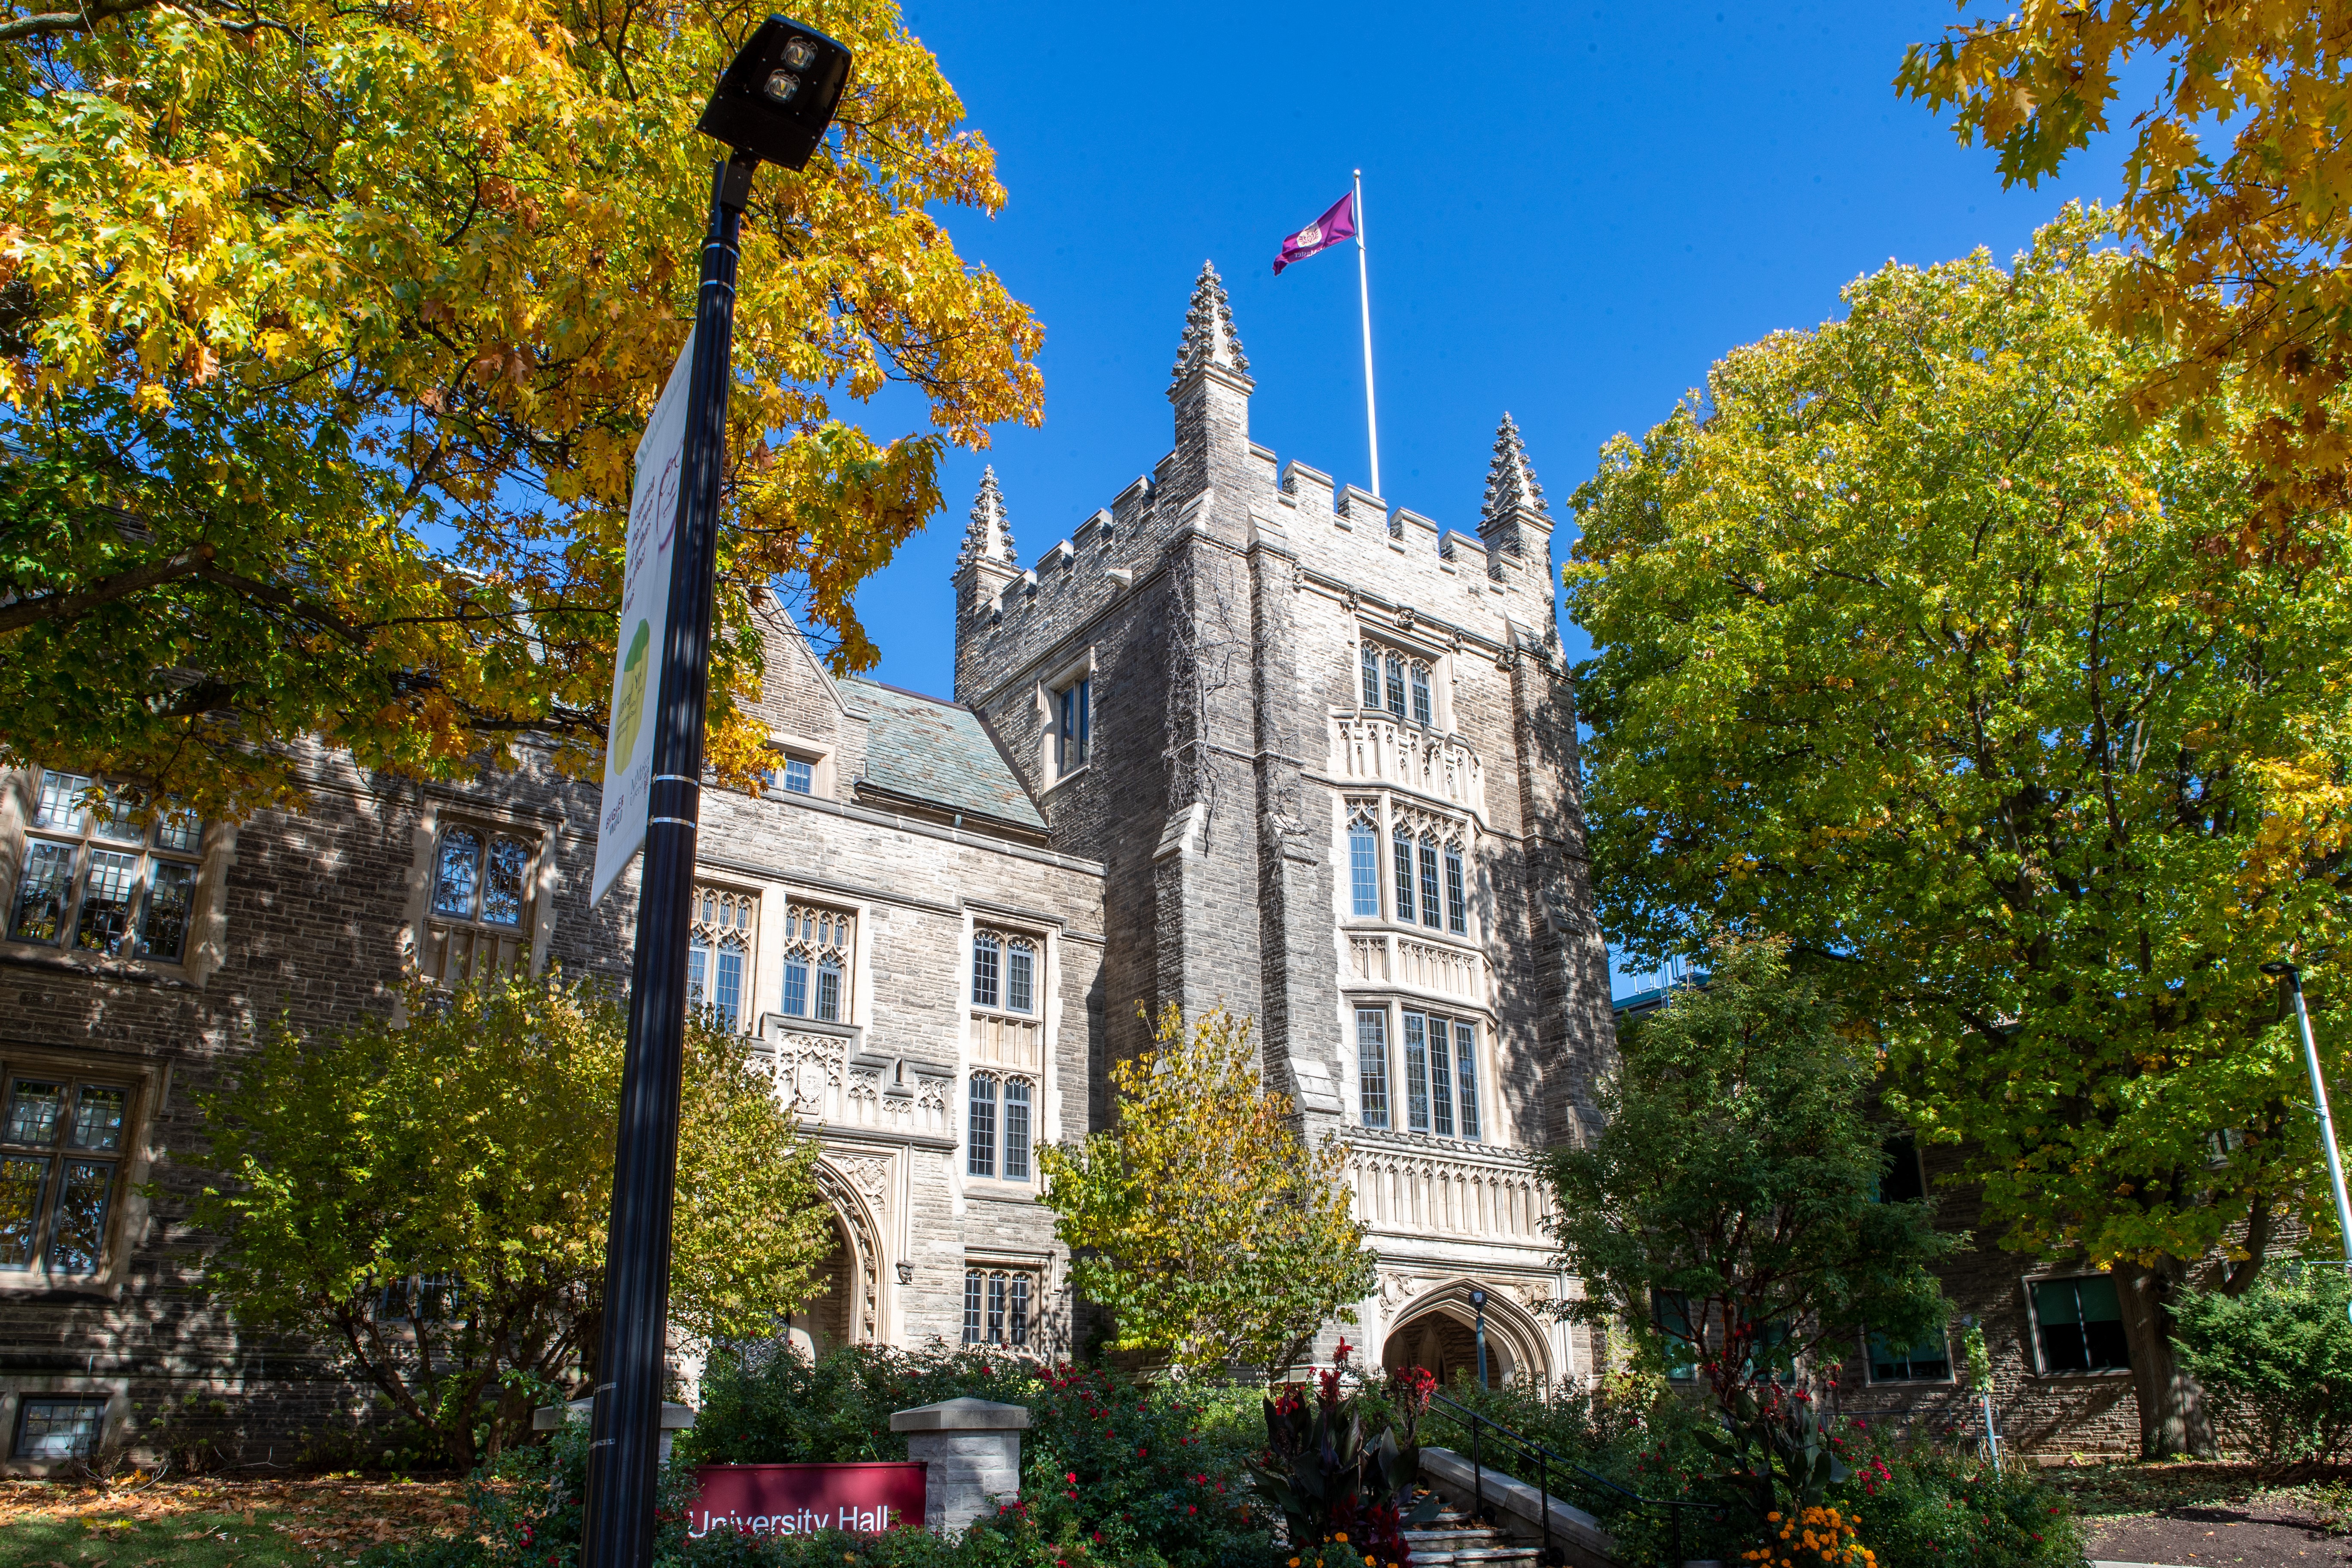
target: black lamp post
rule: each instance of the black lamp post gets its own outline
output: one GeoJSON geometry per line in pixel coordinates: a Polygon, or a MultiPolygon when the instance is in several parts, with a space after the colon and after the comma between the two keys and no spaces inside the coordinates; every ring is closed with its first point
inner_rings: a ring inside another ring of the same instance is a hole
{"type": "Polygon", "coordinates": [[[649,795],[619,1122],[584,1521],[583,1568],[641,1568],[651,1560],[666,1362],[667,1309],[687,985],[688,938],[702,763],[718,511],[725,457],[738,235],[754,170],[763,161],[798,169],[823,140],[849,78],[850,51],[824,34],[772,15],[729,65],[697,127],[730,149],[716,167],[696,315],[675,549],[654,728],[649,795]]]}
{"type": "MultiPolygon", "coordinates": [[[[2347,1185],[2322,1069],[2301,986],[2299,966],[2284,961],[2263,964],[2263,973],[2286,982],[2305,1058],[2316,1120],[2339,1229],[2339,1245],[2347,1256],[2339,1261],[2352,1270],[2352,1199],[2347,1199],[2347,1185]]],[[[2347,1316],[2352,1318],[2352,1300],[2347,1300],[2347,1316]]]]}
{"type": "Polygon", "coordinates": [[[1484,1391],[1489,1386],[1487,1356],[1484,1320],[1484,1310],[1488,1296],[1484,1288],[1474,1288],[1469,1293],[1469,1300],[1474,1308],[1479,1387],[1484,1391]]]}

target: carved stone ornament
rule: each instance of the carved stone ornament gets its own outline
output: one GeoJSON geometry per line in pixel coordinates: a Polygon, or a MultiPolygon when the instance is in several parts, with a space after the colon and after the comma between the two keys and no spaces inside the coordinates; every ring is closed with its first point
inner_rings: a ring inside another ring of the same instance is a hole
{"type": "Polygon", "coordinates": [[[898,1282],[902,1286],[910,1286],[914,1281],[914,1265],[910,1260],[900,1259],[895,1265],[898,1282]]]}
{"type": "Polygon", "coordinates": [[[1415,609],[1410,605],[1400,606],[1396,614],[1396,623],[1399,630],[1408,632],[1412,631],[1416,623],[1417,616],[1415,609]]]}

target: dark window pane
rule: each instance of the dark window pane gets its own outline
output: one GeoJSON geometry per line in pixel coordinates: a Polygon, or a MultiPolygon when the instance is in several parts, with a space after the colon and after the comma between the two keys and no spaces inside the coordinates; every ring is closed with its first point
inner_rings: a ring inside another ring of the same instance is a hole
{"type": "Polygon", "coordinates": [[[1386,1012],[1381,1009],[1360,1009],[1357,1014],[1360,1059],[1360,1100],[1362,1123],[1369,1128],[1386,1129],[1389,1125],[1388,1082],[1385,1032],[1386,1012]]]}
{"type": "Polygon", "coordinates": [[[2129,1358],[2116,1288],[2111,1277],[2101,1276],[2033,1282],[2032,1292],[2045,1373],[2108,1371],[2128,1368],[2129,1358]]]}
{"type": "Polygon", "coordinates": [[[1658,1289],[1653,1293],[1654,1320],[1666,1343],[1667,1378],[1675,1381],[1691,1381],[1696,1377],[1699,1349],[1699,1332],[1685,1292],[1658,1289]]]}
{"type": "Polygon", "coordinates": [[[1433,842],[1424,838],[1420,846],[1422,922],[1427,926],[1434,929],[1441,924],[1440,889],[1438,850],[1433,842]]]}
{"type": "Polygon", "coordinates": [[[1445,861],[1447,930],[1454,934],[1466,934],[1466,902],[1462,853],[1458,847],[1448,845],[1445,853],[1445,861]]]}
{"type": "Polygon", "coordinates": [[[192,914],[196,869],[193,865],[159,860],[153,866],[139,948],[140,955],[166,962],[178,962],[184,957],[192,914]]]}
{"type": "Polygon", "coordinates": [[[807,997],[809,967],[804,958],[793,956],[787,959],[784,968],[782,1005],[782,1011],[791,1016],[805,1016],[807,1013],[807,997]]]}
{"type": "Polygon", "coordinates": [[[1873,1333],[1868,1341],[1873,1382],[1916,1381],[1943,1381],[1949,1378],[1950,1369],[1948,1344],[1941,1331],[1922,1341],[1908,1346],[1891,1344],[1882,1336],[1873,1333]]]}
{"type": "Polygon", "coordinates": [[[1428,1046],[1432,1097],[1432,1131],[1437,1137],[1452,1138],[1454,1134],[1452,1059],[1449,1027],[1446,1019],[1432,1017],[1429,1022],[1428,1046]]]}
{"type": "Polygon", "coordinates": [[[1432,723],[1430,673],[1426,666],[1416,663],[1411,668],[1412,715],[1413,722],[1425,728],[1432,723]]]}
{"type": "Polygon", "coordinates": [[[1405,715],[1405,695],[1402,660],[1396,655],[1389,655],[1385,661],[1387,708],[1395,719],[1402,721],[1405,715]]]}
{"type": "Polygon", "coordinates": [[[1005,1005],[1008,1011],[1025,1014],[1031,1012],[1034,1005],[1034,950],[1031,942],[1016,941],[1010,944],[1007,952],[1005,1005]]]}
{"type": "Polygon", "coordinates": [[[1005,1329],[1008,1281],[1003,1274],[992,1274],[989,1279],[987,1339],[990,1343],[1002,1344],[1006,1342],[1005,1329]]]}
{"type": "Polygon", "coordinates": [[[975,936],[973,949],[971,1001],[976,1005],[993,1007],[998,1005],[1001,953],[1001,944],[998,938],[991,933],[982,932],[975,936]]]}
{"type": "Polygon", "coordinates": [[[1414,918],[1414,842],[1407,832],[1400,830],[1395,833],[1393,844],[1394,879],[1394,919],[1410,923],[1414,918]]]}
{"type": "Polygon", "coordinates": [[[486,922],[512,926],[520,924],[523,913],[526,871],[530,857],[525,846],[516,839],[500,836],[491,840],[480,918],[486,922]]]}
{"type": "Polygon", "coordinates": [[[1407,1096],[1407,1129],[1412,1131],[1427,1132],[1430,1129],[1427,1059],[1423,1015],[1408,1012],[1402,1016],[1404,1065],[1407,1096]]]}
{"type": "Polygon", "coordinates": [[[48,841],[30,840],[18,888],[11,927],[12,935],[23,941],[55,942],[63,931],[71,895],[75,847],[48,841]]]}
{"type": "Polygon", "coordinates": [[[815,1017],[821,1021],[840,1022],[843,994],[843,970],[838,961],[829,957],[821,961],[818,966],[815,1017]]]}
{"type": "Polygon", "coordinates": [[[1004,1084],[1003,1176],[1007,1181],[1027,1181],[1030,1177],[1031,1111],[1031,1087],[1026,1081],[1012,1080],[1004,1084]]]}
{"type": "Polygon", "coordinates": [[[95,1456],[103,1424],[104,1401],[86,1398],[26,1398],[24,1402],[14,1456],[17,1459],[42,1461],[85,1459],[95,1456]]]}
{"type": "Polygon", "coordinates": [[[1476,1060],[1476,1026],[1466,1020],[1455,1023],[1457,1087],[1462,1138],[1477,1142],[1481,1137],[1478,1099],[1478,1079],[1476,1060]]]}
{"type": "Polygon", "coordinates": [[[100,838],[134,843],[140,842],[145,835],[139,816],[143,802],[136,792],[119,786],[110,786],[93,812],[92,831],[100,838]]]}
{"type": "Polygon", "coordinates": [[[23,1269],[30,1268],[37,1255],[39,1221],[49,1167],[48,1160],[16,1155],[0,1156],[0,1269],[23,1269]]]}
{"type": "Polygon", "coordinates": [[[968,1174],[992,1178],[995,1173],[995,1083],[989,1078],[975,1076],[970,1080],[968,1174]]]}
{"type": "Polygon", "coordinates": [[[1030,1341],[1030,1279],[1024,1275],[1015,1275],[1011,1277],[1010,1342],[1013,1347],[1026,1347],[1030,1341]]]}
{"type": "Polygon", "coordinates": [[[128,1091],[123,1089],[85,1084],[77,1090],[69,1140],[73,1147],[101,1152],[115,1152],[121,1149],[128,1091]]]}
{"type": "Polygon", "coordinates": [[[1885,1164],[1878,1186],[1878,1196],[1883,1201],[1892,1203],[1916,1201],[1925,1197],[1924,1179],[1915,1138],[1907,1133],[1887,1137],[1884,1144],[1885,1164]]]}
{"type": "Polygon", "coordinates": [[[711,945],[708,938],[698,936],[689,940],[687,1005],[690,1011],[708,1007],[709,1004],[709,979],[711,945]]]}
{"type": "Polygon", "coordinates": [[[745,959],[744,950],[739,942],[730,939],[721,942],[716,951],[716,968],[710,1002],[715,1026],[730,1032],[739,1028],[741,1016],[742,982],[745,959]]]}
{"type": "Polygon", "coordinates": [[[481,843],[478,835],[463,827],[447,830],[442,837],[436,867],[434,910],[438,914],[459,919],[471,919],[475,916],[480,876],[481,843]]]}
{"type": "Polygon", "coordinates": [[[55,1231],[50,1249],[50,1267],[58,1272],[76,1274],[93,1273],[100,1266],[115,1165],[106,1162],[70,1160],[65,1162],[63,1184],[58,1205],[55,1231]]]}
{"type": "Polygon", "coordinates": [[[1377,651],[1368,644],[1360,648],[1362,708],[1374,709],[1381,706],[1380,659],[1377,651]]]}
{"type": "Polygon", "coordinates": [[[968,1270],[965,1279],[962,1342],[968,1345],[982,1342],[982,1305],[984,1277],[979,1270],[968,1270]]]}
{"type": "Polygon", "coordinates": [[[19,1079],[12,1083],[5,1134],[6,1142],[48,1145],[57,1141],[62,1119],[67,1087],[61,1082],[19,1079]]]}
{"type": "Polygon", "coordinates": [[[80,949],[121,956],[128,954],[131,913],[137,889],[138,855],[96,849],[91,853],[89,877],[77,927],[76,945],[80,949]]]}

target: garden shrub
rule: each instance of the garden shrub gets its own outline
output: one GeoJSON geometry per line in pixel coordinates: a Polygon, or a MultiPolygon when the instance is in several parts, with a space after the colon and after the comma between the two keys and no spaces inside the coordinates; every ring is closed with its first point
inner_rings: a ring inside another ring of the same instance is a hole
{"type": "Polygon", "coordinates": [[[1258,1508],[1243,1465],[1264,1443],[1258,1391],[1172,1381],[1140,1383],[1107,1368],[1036,1363],[976,1352],[857,1347],[829,1352],[813,1363],[782,1350],[740,1362],[718,1357],[706,1374],[697,1426],[680,1447],[681,1460],[698,1463],[783,1463],[904,1458],[906,1438],[888,1430],[889,1415],[898,1409],[967,1395],[1024,1405],[1032,1417],[1023,1440],[1022,1506],[989,1527],[999,1537],[971,1548],[993,1551],[1028,1534],[1070,1551],[1070,1560],[1189,1568],[1274,1562],[1269,1521],[1258,1508]]]}
{"type": "Polygon", "coordinates": [[[2176,1335],[2184,1365],[2201,1384],[2224,1438],[2266,1466],[2332,1461],[2343,1456],[2352,1437],[2352,1323],[2347,1317],[2347,1283],[2337,1268],[2292,1265],[2264,1271],[2247,1292],[2235,1298],[2212,1292],[2188,1296],[2175,1309],[2176,1335]]]}

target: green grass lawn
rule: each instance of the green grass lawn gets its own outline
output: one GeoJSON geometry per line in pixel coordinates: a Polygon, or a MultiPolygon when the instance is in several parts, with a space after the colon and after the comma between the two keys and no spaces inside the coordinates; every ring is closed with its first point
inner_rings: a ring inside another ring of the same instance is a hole
{"type": "Polygon", "coordinates": [[[224,1568],[229,1565],[313,1565],[328,1561],[316,1552],[294,1545],[271,1525],[286,1516],[274,1510],[255,1513],[194,1512],[159,1518],[13,1518],[0,1535],[0,1568],[43,1568],[53,1563],[79,1568],[224,1568]]]}

